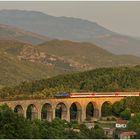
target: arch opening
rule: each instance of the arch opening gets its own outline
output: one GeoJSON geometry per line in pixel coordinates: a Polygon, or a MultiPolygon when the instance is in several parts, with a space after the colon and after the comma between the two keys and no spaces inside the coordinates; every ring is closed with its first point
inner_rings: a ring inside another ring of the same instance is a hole
{"type": "Polygon", "coordinates": [[[55,117],[62,119],[67,120],[67,108],[65,104],[64,103],[61,103],[57,104],[57,105],[55,109],[55,117]]]}
{"type": "Polygon", "coordinates": [[[38,112],[36,106],[34,104],[30,104],[27,108],[26,115],[27,119],[31,120],[39,118],[38,117],[38,112]]]}
{"type": "Polygon", "coordinates": [[[95,118],[99,118],[99,110],[96,103],[94,102],[89,102],[86,107],[86,120],[90,121],[94,119],[95,118]]]}
{"type": "Polygon", "coordinates": [[[47,103],[43,105],[41,111],[41,120],[45,120],[52,121],[52,116],[53,118],[52,114],[53,116],[53,112],[51,104],[47,103]]]}
{"type": "Polygon", "coordinates": [[[82,109],[81,105],[77,102],[75,102],[71,104],[70,111],[70,120],[75,120],[79,122],[81,122],[82,118],[82,109]]]}
{"type": "Polygon", "coordinates": [[[101,116],[104,117],[111,116],[112,114],[112,106],[111,102],[107,101],[103,103],[101,107],[101,116]]]}
{"type": "Polygon", "coordinates": [[[24,115],[24,113],[23,109],[21,105],[16,105],[14,109],[14,112],[20,115],[24,115]]]}

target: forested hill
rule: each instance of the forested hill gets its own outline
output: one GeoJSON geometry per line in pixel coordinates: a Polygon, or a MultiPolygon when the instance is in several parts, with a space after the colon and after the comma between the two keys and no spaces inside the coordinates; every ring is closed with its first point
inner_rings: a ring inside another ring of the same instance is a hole
{"type": "Polygon", "coordinates": [[[40,98],[53,97],[54,94],[61,91],[61,92],[66,91],[64,92],[75,91],[98,91],[96,92],[103,91],[140,91],[140,66],[136,66],[134,67],[130,67],[110,68],[102,68],[84,72],[71,74],[61,75],[52,78],[46,79],[38,80],[31,82],[24,82],[22,83],[18,86],[11,88],[3,88],[0,92],[0,94],[1,98],[14,99],[36,98],[40,98]]]}

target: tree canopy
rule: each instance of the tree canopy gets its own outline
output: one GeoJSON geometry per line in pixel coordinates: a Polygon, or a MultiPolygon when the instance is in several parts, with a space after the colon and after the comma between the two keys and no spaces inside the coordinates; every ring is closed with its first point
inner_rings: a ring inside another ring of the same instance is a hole
{"type": "Polygon", "coordinates": [[[89,71],[88,71],[77,73],[62,75],[47,79],[43,79],[30,82],[23,82],[19,85],[14,87],[6,87],[0,90],[0,98],[5,99],[17,99],[36,98],[40,98],[53,97],[55,93],[66,91],[64,92],[78,91],[76,92],[83,91],[92,91],[99,92],[104,91],[102,92],[123,91],[140,91],[140,66],[136,66],[134,67],[129,67],[109,68],[101,68],[89,71]]]}

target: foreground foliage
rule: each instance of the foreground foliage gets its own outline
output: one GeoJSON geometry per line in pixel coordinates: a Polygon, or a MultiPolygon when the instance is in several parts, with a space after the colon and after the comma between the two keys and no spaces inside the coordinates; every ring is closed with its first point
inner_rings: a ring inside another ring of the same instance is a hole
{"type": "Polygon", "coordinates": [[[140,97],[127,97],[123,99],[114,103],[115,104],[110,104],[106,102],[102,105],[102,115],[103,117],[112,116],[119,117],[126,120],[130,120],[131,118],[131,113],[136,113],[140,112],[140,97]]]}
{"type": "Polygon", "coordinates": [[[131,130],[136,132],[137,133],[136,138],[139,139],[140,139],[140,113],[136,113],[135,116],[132,117],[128,124],[128,130],[131,130]]]}
{"type": "Polygon", "coordinates": [[[93,128],[89,129],[83,124],[79,125],[75,122],[66,122],[65,120],[61,120],[57,118],[51,122],[46,121],[42,121],[38,120],[30,121],[26,119],[22,116],[20,116],[13,112],[8,106],[4,105],[0,107],[0,138],[3,139],[23,139],[27,138],[36,139],[36,138],[41,139],[87,139],[92,138],[90,139],[97,138],[106,138],[103,129],[98,126],[96,126],[93,128]],[[79,131],[74,131],[73,127],[77,127],[79,131]]]}

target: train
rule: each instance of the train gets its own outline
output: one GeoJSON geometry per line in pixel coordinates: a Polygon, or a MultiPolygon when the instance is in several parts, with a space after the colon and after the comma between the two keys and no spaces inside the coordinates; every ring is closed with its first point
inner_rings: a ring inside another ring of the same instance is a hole
{"type": "Polygon", "coordinates": [[[140,92],[80,92],[82,93],[78,92],[71,92],[73,93],[65,92],[61,92],[54,95],[55,98],[85,98],[100,97],[127,97],[131,96],[129,97],[134,96],[140,96],[140,92]]]}

